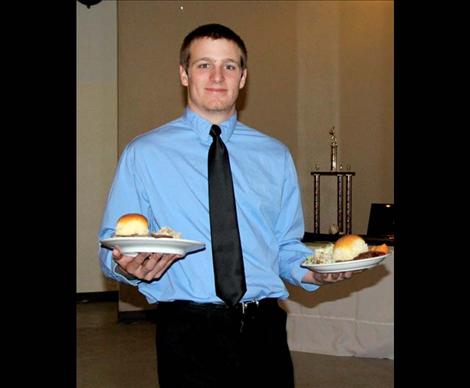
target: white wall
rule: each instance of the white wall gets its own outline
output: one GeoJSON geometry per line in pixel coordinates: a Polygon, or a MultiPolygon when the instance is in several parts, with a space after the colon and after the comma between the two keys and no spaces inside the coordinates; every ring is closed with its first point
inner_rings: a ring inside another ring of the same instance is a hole
{"type": "Polygon", "coordinates": [[[97,253],[98,248],[97,235],[105,201],[117,161],[117,6],[115,1],[107,0],[89,8],[77,1],[77,256],[76,260],[77,270],[77,292],[98,292],[112,290],[117,290],[117,285],[107,280],[100,271],[97,253]]]}

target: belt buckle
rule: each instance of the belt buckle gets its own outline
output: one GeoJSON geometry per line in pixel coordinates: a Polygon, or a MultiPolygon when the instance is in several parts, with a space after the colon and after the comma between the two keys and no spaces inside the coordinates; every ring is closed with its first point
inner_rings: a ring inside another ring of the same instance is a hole
{"type": "Polygon", "coordinates": [[[241,306],[241,311],[242,311],[240,323],[240,333],[242,333],[245,324],[245,320],[249,319],[248,312],[250,306],[255,306],[256,311],[259,305],[259,301],[257,300],[251,300],[253,301],[240,302],[241,306]]]}
{"type": "Polygon", "coordinates": [[[259,305],[259,301],[257,300],[251,300],[253,301],[249,301],[241,302],[242,308],[242,314],[245,315],[248,310],[249,306],[251,306],[255,305],[257,309],[259,305]]]}

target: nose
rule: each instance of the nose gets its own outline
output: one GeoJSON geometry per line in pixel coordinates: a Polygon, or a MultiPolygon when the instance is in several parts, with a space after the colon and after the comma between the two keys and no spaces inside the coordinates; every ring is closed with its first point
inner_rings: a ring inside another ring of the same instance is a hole
{"type": "Polygon", "coordinates": [[[223,69],[221,66],[214,66],[211,76],[212,80],[215,82],[222,82],[224,78],[223,69]]]}

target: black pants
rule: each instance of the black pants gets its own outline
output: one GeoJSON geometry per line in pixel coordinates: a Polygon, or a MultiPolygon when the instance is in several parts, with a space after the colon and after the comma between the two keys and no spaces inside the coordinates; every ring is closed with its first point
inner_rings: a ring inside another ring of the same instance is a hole
{"type": "Polygon", "coordinates": [[[287,314],[278,304],[276,299],[261,300],[259,305],[252,303],[243,309],[239,306],[233,310],[219,305],[197,304],[189,302],[178,302],[160,303],[157,309],[157,322],[156,333],[158,374],[161,388],[195,388],[262,387],[266,386],[288,388],[294,387],[293,367],[287,342],[286,322],[287,314]]]}

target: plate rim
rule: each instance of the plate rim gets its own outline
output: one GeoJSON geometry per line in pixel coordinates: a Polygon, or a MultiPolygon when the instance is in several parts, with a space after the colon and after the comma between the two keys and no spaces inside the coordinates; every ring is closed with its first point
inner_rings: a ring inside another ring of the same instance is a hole
{"type": "Polygon", "coordinates": [[[351,271],[373,267],[379,264],[392,254],[392,252],[389,252],[384,255],[361,259],[355,260],[351,260],[340,262],[329,263],[311,264],[306,264],[307,258],[301,264],[302,267],[315,270],[317,272],[321,272],[325,273],[330,272],[344,272],[351,271]],[[355,263],[352,267],[346,264],[355,263]],[[328,270],[330,267],[335,269],[328,270]]]}
{"type": "Polygon", "coordinates": [[[194,240],[184,239],[180,239],[168,237],[160,237],[158,238],[150,236],[128,236],[130,237],[122,236],[114,236],[116,237],[111,237],[99,240],[102,244],[103,242],[126,241],[148,241],[155,242],[159,241],[174,242],[176,241],[179,242],[195,244],[206,244],[200,241],[194,240]]]}
{"type": "MultiPolygon", "coordinates": [[[[156,238],[151,236],[135,236],[131,237],[121,236],[116,236],[114,237],[105,238],[100,240],[100,244],[109,249],[113,249],[115,246],[119,246],[120,241],[124,246],[120,247],[124,254],[143,252],[159,252],[159,250],[154,251],[142,250],[142,247],[147,243],[154,243],[154,247],[161,247],[163,253],[172,253],[168,251],[174,250],[178,254],[187,254],[207,248],[204,242],[193,240],[169,238],[169,237],[156,238]],[[133,243],[138,247],[132,247],[133,243]]],[[[152,244],[150,244],[145,248],[152,247],[152,244]]]]}

